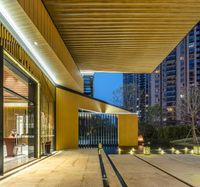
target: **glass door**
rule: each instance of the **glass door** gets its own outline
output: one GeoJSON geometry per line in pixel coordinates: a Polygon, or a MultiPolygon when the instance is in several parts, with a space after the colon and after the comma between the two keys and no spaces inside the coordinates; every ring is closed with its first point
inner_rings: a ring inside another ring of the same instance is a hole
{"type": "Polygon", "coordinates": [[[36,155],[36,127],[35,122],[36,106],[36,100],[35,93],[36,83],[32,80],[23,72],[16,67],[12,63],[8,58],[4,57],[3,62],[3,124],[3,172],[8,171],[21,165],[34,159],[36,155]]]}

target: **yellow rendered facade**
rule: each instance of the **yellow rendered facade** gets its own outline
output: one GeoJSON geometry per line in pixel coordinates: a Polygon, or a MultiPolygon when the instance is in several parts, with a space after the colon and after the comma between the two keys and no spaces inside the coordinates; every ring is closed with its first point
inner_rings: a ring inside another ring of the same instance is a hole
{"type": "Polygon", "coordinates": [[[58,150],[72,148],[78,148],[78,110],[83,109],[96,112],[118,114],[119,136],[119,145],[128,146],[136,146],[137,142],[138,134],[137,115],[131,113],[127,111],[117,107],[112,106],[94,99],[86,97],[77,93],[75,93],[63,89],[57,88],[56,91],[56,149],[58,150]]]}
{"type": "Polygon", "coordinates": [[[119,146],[137,146],[138,144],[138,116],[135,114],[121,114],[119,115],[118,116],[118,132],[119,142],[119,146]]]}

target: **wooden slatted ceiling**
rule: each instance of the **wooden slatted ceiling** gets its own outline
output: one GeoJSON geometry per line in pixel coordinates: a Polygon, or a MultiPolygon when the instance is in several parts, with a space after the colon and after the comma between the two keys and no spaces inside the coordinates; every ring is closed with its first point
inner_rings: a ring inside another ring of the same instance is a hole
{"type": "Polygon", "coordinates": [[[55,24],[62,38],[78,66],[82,70],[107,71],[127,72],[138,73],[145,73],[152,72],[178,43],[200,19],[200,0],[56,0],[42,0],[55,24]]]}

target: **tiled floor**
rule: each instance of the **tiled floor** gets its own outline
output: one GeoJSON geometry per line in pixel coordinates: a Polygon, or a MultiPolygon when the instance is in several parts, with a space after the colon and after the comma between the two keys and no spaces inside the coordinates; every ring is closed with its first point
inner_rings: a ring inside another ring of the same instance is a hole
{"type": "Polygon", "coordinates": [[[4,144],[4,171],[6,172],[21,165],[31,161],[34,160],[34,157],[30,157],[29,159],[28,154],[28,147],[29,149],[31,148],[26,145],[23,145],[17,146],[18,150],[17,154],[14,157],[10,156],[12,157],[7,157],[7,154],[6,147],[4,144]]]}
{"type": "Polygon", "coordinates": [[[120,173],[128,186],[133,187],[181,187],[185,187],[188,186],[170,176],[159,170],[151,166],[137,158],[132,155],[110,155],[110,157],[114,163],[120,173]]]}
{"type": "Polygon", "coordinates": [[[75,150],[64,151],[59,153],[36,164],[27,168],[16,174],[1,181],[0,184],[1,187],[77,187],[81,186],[86,187],[96,187],[103,186],[101,173],[98,156],[97,149],[79,149],[75,150]]]}
{"type": "MultiPolygon", "coordinates": [[[[102,187],[103,185],[97,149],[77,149],[75,150],[62,151],[31,166],[7,178],[0,181],[0,187],[102,187]]],[[[122,176],[127,185],[131,187],[183,187],[187,186],[187,185],[173,177],[141,160],[133,155],[127,155],[109,155],[118,170],[122,176]]],[[[199,165],[200,157],[192,155],[152,155],[148,156],[140,155],[136,155],[158,167],[196,187],[200,185],[200,167],[199,165]]],[[[102,157],[107,176],[110,187],[116,187],[121,186],[116,175],[105,154],[102,152],[102,157]]]]}
{"type": "Polygon", "coordinates": [[[174,154],[170,154],[160,155],[157,154],[155,155],[146,156],[142,155],[137,155],[139,156],[150,163],[159,167],[171,174],[174,175],[179,178],[192,185],[192,186],[196,186],[200,187],[200,156],[198,155],[182,154],[178,155],[174,154]]]}

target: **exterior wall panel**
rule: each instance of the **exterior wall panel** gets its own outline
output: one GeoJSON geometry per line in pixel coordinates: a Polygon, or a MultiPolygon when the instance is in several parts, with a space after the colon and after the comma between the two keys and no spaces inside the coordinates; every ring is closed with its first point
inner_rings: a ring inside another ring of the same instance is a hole
{"type": "Polygon", "coordinates": [[[118,115],[118,126],[119,142],[119,146],[137,146],[138,144],[138,120],[137,115],[133,114],[126,114],[122,115],[118,115]]]}

